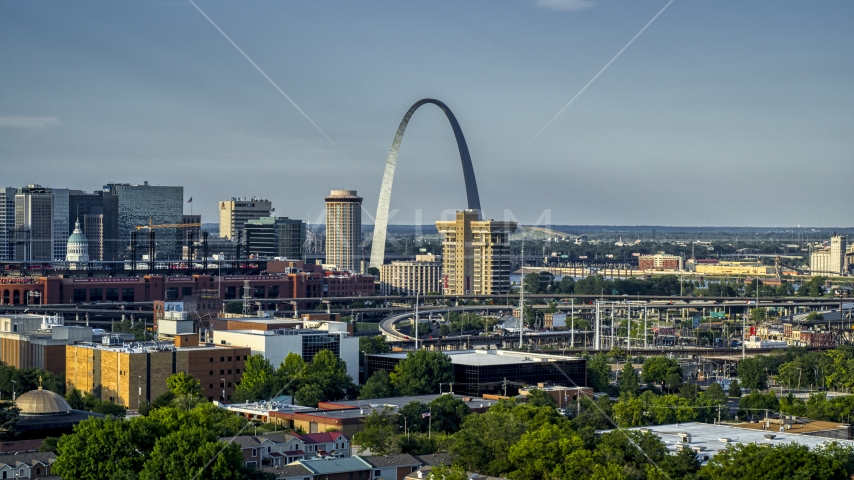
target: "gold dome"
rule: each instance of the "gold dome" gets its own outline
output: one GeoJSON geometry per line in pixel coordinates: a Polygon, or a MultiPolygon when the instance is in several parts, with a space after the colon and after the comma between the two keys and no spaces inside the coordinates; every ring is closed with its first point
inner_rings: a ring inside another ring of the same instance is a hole
{"type": "Polygon", "coordinates": [[[40,386],[39,389],[25,393],[16,399],[15,403],[20,410],[20,415],[53,415],[70,413],[71,407],[62,396],[54,392],[42,389],[40,386]]]}

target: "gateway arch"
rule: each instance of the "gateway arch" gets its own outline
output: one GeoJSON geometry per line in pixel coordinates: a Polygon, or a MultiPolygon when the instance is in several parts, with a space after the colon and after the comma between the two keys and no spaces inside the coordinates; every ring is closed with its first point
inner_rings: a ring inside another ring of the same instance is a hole
{"type": "Polygon", "coordinates": [[[370,267],[380,268],[384,262],[384,258],[390,199],[395,168],[400,147],[408,122],[417,109],[426,104],[433,104],[439,107],[446,115],[454,133],[459,151],[463,169],[468,205],[468,209],[480,211],[480,202],[474,173],[468,148],[462,131],[452,111],[441,101],[434,99],[422,99],[415,103],[404,116],[398,128],[389,153],[382,182],[373,236],[370,263],[370,267]]]}

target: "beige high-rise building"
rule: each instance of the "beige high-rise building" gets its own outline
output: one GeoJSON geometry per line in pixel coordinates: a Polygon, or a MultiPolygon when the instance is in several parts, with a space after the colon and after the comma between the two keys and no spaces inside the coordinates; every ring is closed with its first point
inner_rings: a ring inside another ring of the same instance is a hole
{"type": "Polygon", "coordinates": [[[361,215],[361,208],[362,198],[357,196],[357,190],[332,190],[330,195],[325,198],[326,204],[326,238],[325,242],[326,264],[335,265],[338,269],[354,272],[360,271],[361,215]]]}
{"type": "Polygon", "coordinates": [[[223,200],[219,202],[220,220],[220,225],[219,236],[234,241],[243,230],[246,221],[263,217],[269,216],[273,207],[269,200],[257,198],[238,198],[232,197],[231,200],[223,200]]]}
{"type": "Polygon", "coordinates": [[[478,210],[467,210],[463,212],[456,212],[456,218],[452,221],[436,221],[438,232],[443,236],[443,276],[442,281],[443,293],[447,295],[488,294],[502,294],[510,291],[510,250],[509,235],[517,229],[517,223],[508,221],[480,220],[478,210]]]}
{"type": "Polygon", "coordinates": [[[848,272],[848,257],[846,256],[847,244],[846,238],[839,235],[832,235],[829,248],[812,252],[810,256],[810,268],[813,275],[842,275],[848,272]]]}
{"type": "Polygon", "coordinates": [[[380,289],[382,295],[390,295],[394,292],[400,294],[413,295],[417,293],[422,296],[431,293],[441,293],[441,279],[442,263],[432,254],[427,255],[417,255],[415,261],[395,261],[381,266],[380,289]]]}

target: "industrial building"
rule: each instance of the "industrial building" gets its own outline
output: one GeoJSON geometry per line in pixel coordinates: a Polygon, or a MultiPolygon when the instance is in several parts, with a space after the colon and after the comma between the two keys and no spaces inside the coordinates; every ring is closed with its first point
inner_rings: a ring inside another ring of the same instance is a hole
{"type": "Polygon", "coordinates": [[[517,223],[508,221],[480,220],[478,210],[468,210],[456,213],[455,221],[437,221],[436,226],[443,239],[443,270],[442,287],[444,295],[495,294],[504,294],[510,291],[510,251],[509,235],[517,229],[517,223]]]}
{"type": "Polygon", "coordinates": [[[776,270],[774,266],[768,266],[764,265],[760,262],[733,262],[703,263],[698,262],[693,264],[694,271],[699,274],[718,275],[763,275],[772,276],[776,274],[776,270]]]}
{"type": "Polygon", "coordinates": [[[219,236],[233,241],[239,239],[243,231],[244,225],[247,221],[269,216],[272,209],[272,203],[268,200],[254,197],[250,198],[239,198],[233,197],[229,200],[221,200],[219,203],[219,236]]]}
{"type": "MultiPolygon", "coordinates": [[[[455,393],[470,396],[481,397],[487,395],[515,396],[521,388],[536,386],[540,384],[558,385],[570,387],[587,387],[586,362],[585,358],[499,350],[463,350],[444,352],[450,359],[454,367],[454,381],[451,387],[455,393]]],[[[367,379],[378,370],[393,371],[395,366],[407,357],[405,352],[365,355],[365,374],[367,379]]]]}
{"type": "Polygon", "coordinates": [[[846,238],[835,234],[831,237],[829,246],[821,250],[811,252],[810,257],[810,270],[813,275],[844,275],[848,273],[849,266],[846,254],[847,248],[847,242],[846,238]]]}
{"type": "Polygon", "coordinates": [[[326,241],[325,245],[326,263],[344,271],[357,272],[361,271],[361,208],[362,198],[357,195],[357,190],[332,190],[329,196],[325,197],[326,207],[326,241]]]}
{"type": "Polygon", "coordinates": [[[423,296],[429,293],[438,293],[442,291],[441,284],[442,262],[431,254],[417,255],[414,261],[394,261],[389,264],[383,264],[380,269],[380,294],[385,295],[391,295],[395,292],[402,295],[412,295],[419,294],[423,296]]]}

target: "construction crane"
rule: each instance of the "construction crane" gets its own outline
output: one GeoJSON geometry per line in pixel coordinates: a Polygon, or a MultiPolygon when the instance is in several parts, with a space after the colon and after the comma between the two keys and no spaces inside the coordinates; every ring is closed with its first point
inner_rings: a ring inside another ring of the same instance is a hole
{"type": "MultiPolygon", "coordinates": [[[[176,229],[187,228],[201,228],[201,223],[160,224],[153,224],[153,217],[149,217],[149,225],[138,225],[135,227],[137,232],[144,229],[149,231],[149,243],[148,247],[149,263],[149,273],[152,274],[155,268],[155,256],[156,252],[155,241],[155,229],[168,229],[172,228],[176,229]]],[[[192,236],[188,241],[188,245],[190,249],[188,257],[188,274],[191,274],[193,258],[193,245],[192,236]]],[[[135,273],[136,268],[135,263],[135,252],[134,252],[132,269],[135,273]]],[[[136,247],[136,237],[134,234],[132,240],[134,251],[136,247]]]]}

